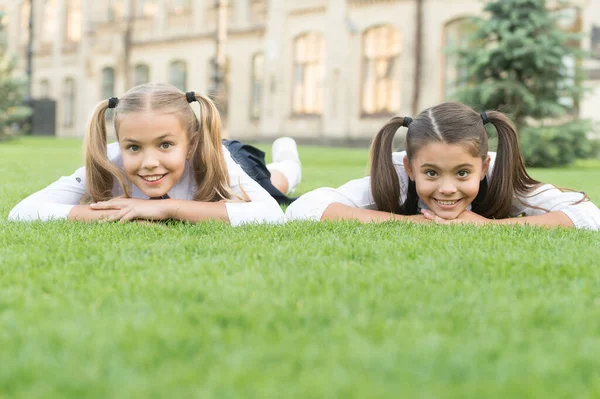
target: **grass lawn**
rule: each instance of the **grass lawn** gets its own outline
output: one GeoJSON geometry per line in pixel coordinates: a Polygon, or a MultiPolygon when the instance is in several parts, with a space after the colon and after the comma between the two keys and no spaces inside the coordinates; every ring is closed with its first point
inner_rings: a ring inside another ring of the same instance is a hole
{"type": "MultiPolygon", "coordinates": [[[[30,138],[0,144],[0,398],[298,397],[372,397],[575,398],[600,396],[600,233],[584,231],[497,226],[432,226],[403,224],[361,225],[357,223],[292,223],[279,227],[253,226],[234,228],[218,223],[160,225],[52,223],[8,223],[5,216],[20,199],[81,166],[80,141],[30,138]]],[[[302,147],[304,191],[324,185],[336,186],[366,173],[367,150],[302,147]]],[[[600,161],[585,161],[565,169],[532,170],[534,178],[585,191],[600,204],[600,161]]]]}

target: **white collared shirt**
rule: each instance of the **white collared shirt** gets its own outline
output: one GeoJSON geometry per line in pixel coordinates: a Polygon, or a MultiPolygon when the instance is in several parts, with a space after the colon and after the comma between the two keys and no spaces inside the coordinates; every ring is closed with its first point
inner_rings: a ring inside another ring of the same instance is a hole
{"type": "MultiPolygon", "coordinates": [[[[514,196],[510,216],[530,216],[543,214],[552,211],[562,211],[569,217],[577,228],[584,228],[594,230],[600,230],[600,209],[590,201],[579,202],[584,196],[578,192],[563,191],[550,184],[544,184],[524,196],[514,196]]],[[[378,210],[371,192],[370,176],[350,181],[336,189],[332,188],[319,188],[303,195],[289,206],[286,211],[286,217],[290,220],[299,219],[320,220],[327,207],[333,203],[340,203],[357,208],[378,210]]],[[[401,195],[399,200],[400,204],[406,201],[409,178],[404,168],[403,160],[406,155],[406,151],[393,153],[392,159],[399,179],[401,195]]],[[[496,152],[490,152],[490,164],[487,174],[488,182],[491,178],[496,158],[496,152]]],[[[418,206],[423,209],[428,209],[424,202],[419,198],[418,206]]]]}
{"type": "MultiPolygon", "coordinates": [[[[86,190],[85,182],[86,178],[85,167],[81,167],[69,176],[64,176],[45,188],[27,197],[14,207],[9,214],[9,220],[22,220],[26,221],[37,220],[66,219],[74,206],[79,204],[86,190]]],[[[223,152],[228,171],[230,185],[233,192],[238,195],[247,194],[252,202],[227,202],[226,207],[231,226],[237,226],[245,223],[258,222],[279,223],[285,221],[283,212],[275,199],[255,181],[246,174],[242,169],[232,158],[228,150],[223,146],[223,152]]],[[[187,160],[183,176],[168,192],[169,197],[173,199],[192,200],[197,186],[190,171],[189,162],[187,160]]],[[[121,150],[117,142],[107,145],[107,155],[112,162],[122,168],[121,150]]],[[[131,193],[131,198],[149,199],[136,186],[132,186],[131,193]]],[[[115,197],[123,194],[121,187],[116,183],[112,190],[115,197]]]]}

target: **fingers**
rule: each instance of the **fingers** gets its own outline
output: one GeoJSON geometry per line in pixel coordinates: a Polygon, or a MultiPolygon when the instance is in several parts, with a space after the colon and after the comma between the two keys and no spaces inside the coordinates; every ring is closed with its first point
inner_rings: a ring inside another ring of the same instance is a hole
{"type": "Polygon", "coordinates": [[[434,213],[429,210],[421,209],[421,212],[427,220],[431,220],[437,224],[448,224],[452,222],[450,221],[442,218],[438,216],[434,213]]]}
{"type": "Polygon", "coordinates": [[[119,204],[118,202],[102,201],[104,202],[100,202],[89,204],[89,208],[96,210],[117,210],[122,208],[122,204],[119,204]]]}

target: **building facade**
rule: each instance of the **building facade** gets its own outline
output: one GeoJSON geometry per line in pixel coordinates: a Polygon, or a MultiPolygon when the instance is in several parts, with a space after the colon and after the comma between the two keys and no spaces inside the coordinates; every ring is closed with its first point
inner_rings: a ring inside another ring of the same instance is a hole
{"type": "MultiPolygon", "coordinates": [[[[409,115],[448,98],[454,89],[453,82],[461,73],[454,58],[445,49],[462,45],[470,31],[469,17],[482,15],[482,1],[476,0],[228,0],[227,72],[228,102],[226,108],[228,136],[239,138],[262,138],[286,135],[318,141],[351,141],[371,138],[391,115],[409,115]],[[422,29],[420,35],[417,22],[420,17],[422,29]]],[[[34,8],[32,97],[55,99],[57,106],[56,131],[59,136],[82,136],[93,108],[101,99],[120,95],[133,85],[148,82],[168,82],[182,89],[205,93],[210,89],[215,46],[216,15],[215,0],[0,0],[9,51],[19,58],[18,70],[25,74],[30,6],[34,8]]],[[[574,7],[564,10],[565,29],[583,32],[582,47],[593,52],[596,57],[584,63],[589,76],[585,83],[591,90],[579,107],[580,116],[599,119],[600,99],[600,0],[577,0],[574,7]]]]}

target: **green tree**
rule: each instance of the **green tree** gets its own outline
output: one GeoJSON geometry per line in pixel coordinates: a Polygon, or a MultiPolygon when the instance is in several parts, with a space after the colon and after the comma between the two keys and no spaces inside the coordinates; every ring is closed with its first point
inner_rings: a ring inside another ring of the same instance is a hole
{"type": "Polygon", "coordinates": [[[580,81],[579,64],[582,54],[577,48],[567,45],[576,39],[575,35],[562,31],[558,25],[558,13],[549,11],[545,0],[494,0],[485,4],[484,11],[488,14],[488,18],[475,20],[476,30],[473,39],[479,45],[460,52],[461,62],[468,71],[466,75],[468,80],[461,82],[463,88],[458,91],[458,98],[462,101],[480,108],[491,109],[500,109],[511,114],[518,126],[524,126],[527,117],[539,119],[560,117],[572,111],[582,95],[580,81]]]}
{"type": "Polygon", "coordinates": [[[23,122],[27,120],[31,113],[30,108],[24,105],[24,97],[26,93],[26,82],[14,76],[15,60],[12,56],[7,53],[6,44],[6,34],[3,23],[4,15],[0,13],[0,140],[6,139],[18,133],[23,122]]]}
{"type": "MultiPolygon", "coordinates": [[[[580,64],[584,54],[577,46],[579,35],[561,29],[559,25],[562,13],[548,9],[546,0],[491,0],[484,5],[486,17],[474,20],[476,27],[471,41],[477,45],[458,51],[461,66],[467,71],[458,85],[457,98],[479,110],[498,109],[510,115],[520,130],[524,155],[531,166],[548,166],[568,164],[575,159],[592,155],[593,149],[587,135],[591,125],[588,121],[570,119],[566,125],[557,126],[557,121],[566,115],[574,115],[583,93],[580,64]]],[[[568,9],[568,3],[563,1],[560,9],[568,9]]]]}

